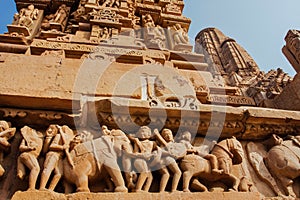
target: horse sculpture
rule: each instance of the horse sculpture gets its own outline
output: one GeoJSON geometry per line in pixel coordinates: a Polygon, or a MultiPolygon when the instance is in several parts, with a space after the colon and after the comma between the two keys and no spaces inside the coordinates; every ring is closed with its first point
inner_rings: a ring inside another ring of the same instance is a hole
{"type": "Polygon", "coordinates": [[[115,187],[114,192],[126,192],[128,191],[125,185],[120,168],[117,162],[118,151],[116,151],[117,145],[127,145],[128,142],[123,140],[117,141],[119,136],[102,136],[100,138],[77,145],[70,153],[70,157],[74,164],[73,166],[69,164],[68,160],[64,159],[64,176],[66,193],[71,191],[70,184],[75,184],[78,192],[89,192],[89,181],[98,181],[101,177],[112,181],[115,187]]]}
{"type": "MultiPolygon", "coordinates": [[[[206,159],[200,156],[193,154],[189,154],[184,157],[181,162],[180,166],[183,172],[183,192],[190,192],[189,188],[190,182],[193,177],[197,178],[204,179],[211,182],[220,181],[226,183],[230,182],[231,183],[229,187],[234,190],[238,191],[239,179],[234,176],[231,172],[232,165],[240,164],[242,161],[244,156],[244,152],[241,143],[233,137],[232,138],[223,140],[215,145],[211,152],[211,153],[217,157],[219,168],[224,172],[218,175],[211,174],[211,169],[210,162],[206,159]]],[[[198,179],[194,179],[192,184],[196,184],[197,188],[201,190],[207,191],[206,186],[202,184],[198,179]]]]}
{"type": "Polygon", "coordinates": [[[290,140],[286,140],[281,142],[282,143],[273,147],[269,150],[267,155],[264,160],[272,175],[278,180],[288,196],[295,198],[297,197],[293,189],[294,180],[298,177],[300,177],[300,147],[299,140],[298,136],[294,137],[292,136],[290,140]]]}

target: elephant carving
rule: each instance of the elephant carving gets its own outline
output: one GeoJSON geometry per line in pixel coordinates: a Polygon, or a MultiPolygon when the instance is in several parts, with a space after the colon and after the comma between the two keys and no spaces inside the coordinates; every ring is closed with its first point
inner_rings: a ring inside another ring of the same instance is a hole
{"type": "Polygon", "coordinates": [[[116,144],[120,145],[121,141],[115,143],[116,137],[110,135],[106,135],[96,139],[79,144],[70,152],[70,157],[73,162],[73,167],[67,159],[64,160],[64,170],[65,190],[66,194],[71,192],[71,184],[75,185],[77,189],[76,192],[90,192],[88,185],[90,181],[99,181],[99,179],[103,178],[107,175],[106,179],[112,180],[115,187],[114,190],[116,192],[127,192],[128,190],[126,186],[119,166],[117,162],[117,153],[114,145],[116,144]]]}
{"type": "Polygon", "coordinates": [[[239,179],[232,174],[231,171],[232,165],[243,163],[242,162],[244,155],[241,143],[233,137],[229,139],[223,140],[215,145],[211,152],[211,153],[217,157],[219,169],[224,172],[215,176],[212,172],[210,162],[206,159],[200,156],[193,154],[189,154],[184,157],[181,162],[180,166],[183,172],[183,192],[189,192],[190,181],[192,188],[197,188],[197,190],[207,191],[206,186],[201,183],[198,179],[204,179],[211,182],[220,181],[227,185],[232,189],[237,191],[239,184],[239,179]]]}
{"type": "MultiPolygon", "coordinates": [[[[282,143],[277,144],[268,151],[267,155],[264,159],[266,165],[270,172],[278,181],[285,191],[286,195],[296,199],[296,195],[293,189],[294,181],[296,178],[300,177],[300,140],[300,136],[289,136],[291,137],[284,141],[280,138],[282,143]]],[[[281,195],[280,193],[277,195],[281,195]]]]}

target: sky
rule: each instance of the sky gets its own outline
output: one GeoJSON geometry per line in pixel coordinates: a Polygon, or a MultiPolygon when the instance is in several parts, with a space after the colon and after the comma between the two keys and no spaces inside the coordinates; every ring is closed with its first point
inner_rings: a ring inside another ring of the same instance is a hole
{"type": "MultiPolygon", "coordinates": [[[[189,35],[192,42],[199,31],[205,28],[212,27],[218,28],[227,36],[232,38],[244,48],[253,58],[259,66],[262,71],[268,71],[272,69],[282,68],[286,72],[293,76],[295,75],[295,71],[289,63],[281,51],[285,43],[284,38],[289,29],[296,29],[300,30],[300,17],[299,12],[300,4],[300,0],[253,0],[249,1],[243,0],[185,0],[184,15],[192,19],[192,23],[189,31],[189,35]]],[[[6,25],[11,23],[15,12],[15,5],[13,0],[0,0],[0,33],[7,32],[6,25]]]]}

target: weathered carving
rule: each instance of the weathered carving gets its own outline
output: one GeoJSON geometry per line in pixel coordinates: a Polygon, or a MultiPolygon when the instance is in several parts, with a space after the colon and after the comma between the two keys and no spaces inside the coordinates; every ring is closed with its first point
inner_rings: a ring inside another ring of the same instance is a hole
{"type": "Polygon", "coordinates": [[[291,136],[282,141],[281,139],[281,144],[276,145],[269,150],[265,159],[265,161],[271,173],[279,182],[283,188],[287,196],[295,198],[297,197],[293,188],[294,180],[300,176],[299,170],[300,166],[299,161],[300,157],[300,149],[299,136],[291,136]]]}
{"type": "MultiPolygon", "coordinates": [[[[185,156],[181,162],[180,166],[183,171],[183,191],[189,191],[190,183],[191,178],[196,177],[203,178],[209,181],[219,181],[225,180],[231,182],[231,183],[228,187],[238,192],[239,179],[231,173],[231,169],[233,164],[239,164],[243,161],[244,153],[242,147],[239,141],[234,138],[223,140],[217,144],[215,146],[210,153],[217,157],[219,168],[225,172],[216,176],[211,174],[211,167],[208,160],[196,155],[190,154],[185,156]],[[206,167],[201,167],[204,165],[206,167]]],[[[206,186],[198,181],[191,183],[193,184],[197,184],[197,188],[200,188],[205,191],[207,190],[206,186]]]]}
{"type": "MultiPolygon", "coordinates": [[[[68,158],[64,159],[63,167],[64,169],[64,179],[67,183],[71,184],[75,184],[78,192],[86,192],[90,191],[88,186],[89,182],[89,179],[98,177],[102,174],[108,173],[108,174],[115,186],[114,192],[127,192],[123,178],[121,173],[120,168],[117,162],[117,155],[114,147],[116,143],[114,141],[110,136],[103,136],[97,139],[79,144],[70,152],[70,159],[74,164],[74,166],[70,165],[68,158]]],[[[66,193],[72,192],[72,188],[70,185],[66,185],[66,193]]],[[[115,140],[119,137],[114,137],[115,140]]]]}
{"type": "MultiPolygon", "coordinates": [[[[44,168],[41,174],[40,189],[45,189],[48,181],[53,170],[54,175],[49,185],[49,190],[54,190],[60,179],[62,175],[63,171],[63,167],[62,158],[65,156],[71,166],[75,167],[72,159],[71,159],[69,151],[70,149],[70,144],[74,137],[73,131],[67,126],[50,125],[46,131],[46,135],[43,147],[43,151],[46,156],[44,163],[44,168]]],[[[72,148],[75,148],[74,142],[72,148]]],[[[76,142],[78,141],[73,141],[76,142]]]]}
{"type": "Polygon", "coordinates": [[[43,142],[43,137],[41,133],[27,126],[25,126],[21,129],[21,133],[23,138],[21,143],[19,149],[21,153],[18,158],[17,165],[17,177],[23,180],[26,174],[26,169],[27,167],[30,171],[29,178],[29,185],[28,190],[33,190],[36,188],[36,184],[38,176],[40,171],[40,167],[38,161],[38,157],[40,154],[42,150],[43,142]]]}
{"type": "Polygon", "coordinates": [[[151,15],[149,14],[145,14],[147,15],[143,16],[143,25],[145,28],[145,39],[147,42],[147,46],[150,48],[157,48],[161,49],[165,48],[165,41],[166,39],[164,29],[160,26],[155,24],[153,19],[151,15]]]}
{"type": "Polygon", "coordinates": [[[161,149],[159,153],[161,157],[159,160],[157,159],[159,165],[161,166],[159,170],[162,175],[160,183],[160,187],[159,191],[161,192],[165,191],[168,180],[169,180],[170,174],[169,170],[173,173],[173,177],[172,181],[171,192],[173,192],[177,191],[177,187],[182,173],[177,163],[176,164],[176,159],[183,157],[186,153],[186,149],[185,146],[180,143],[178,143],[174,142],[173,134],[171,130],[169,129],[163,129],[161,135],[159,133],[157,129],[154,129],[154,134],[157,138],[160,144],[161,149]]]}
{"type": "Polygon", "coordinates": [[[140,127],[140,128],[136,134],[136,138],[132,137],[130,137],[134,144],[133,153],[130,153],[127,148],[124,149],[127,155],[133,158],[135,158],[134,162],[134,166],[136,169],[139,174],[140,172],[140,174],[137,180],[136,186],[134,191],[137,192],[145,191],[148,192],[150,188],[153,178],[151,170],[151,166],[152,164],[150,159],[152,154],[157,148],[156,142],[155,141],[151,141],[150,138],[152,135],[150,127],[144,126],[140,127]]]}
{"type": "Polygon", "coordinates": [[[1,120],[0,123],[0,178],[5,173],[5,169],[3,168],[1,164],[2,164],[4,158],[4,154],[8,152],[10,148],[11,144],[10,145],[9,140],[15,135],[16,129],[17,128],[10,128],[10,127],[7,121],[1,120]]]}
{"type": "Polygon", "coordinates": [[[22,8],[19,13],[15,14],[15,23],[20,26],[24,26],[30,28],[33,24],[33,20],[36,20],[39,12],[38,9],[35,8],[33,4],[31,4],[26,8],[22,8]]]}
{"type": "Polygon", "coordinates": [[[62,4],[57,10],[55,14],[51,14],[45,17],[42,23],[42,28],[45,30],[49,30],[54,29],[59,31],[63,31],[67,23],[67,21],[69,13],[69,8],[64,4],[62,4]]]}

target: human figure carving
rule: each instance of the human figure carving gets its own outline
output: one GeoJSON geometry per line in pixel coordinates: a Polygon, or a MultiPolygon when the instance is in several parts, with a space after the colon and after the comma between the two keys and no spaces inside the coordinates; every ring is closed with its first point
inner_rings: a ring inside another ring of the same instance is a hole
{"type": "Polygon", "coordinates": [[[135,158],[134,163],[134,165],[138,173],[140,173],[136,185],[135,192],[149,191],[153,178],[151,170],[149,166],[150,159],[152,154],[152,152],[156,150],[156,142],[150,140],[152,133],[150,128],[146,126],[141,126],[136,134],[136,138],[132,137],[129,138],[134,142],[134,144],[133,153],[129,154],[127,148],[124,149],[128,156],[135,158]]]}
{"type": "Polygon", "coordinates": [[[186,146],[187,150],[187,154],[195,154],[200,156],[210,161],[211,169],[211,173],[215,175],[219,175],[223,173],[224,171],[218,169],[219,165],[218,166],[218,161],[216,156],[212,154],[210,154],[210,152],[213,148],[216,143],[216,141],[213,141],[211,145],[204,145],[204,144],[199,147],[196,147],[191,144],[191,133],[188,131],[184,131],[182,134],[179,142],[184,144],[186,146]]]}
{"type": "Polygon", "coordinates": [[[188,36],[187,31],[185,28],[181,28],[183,27],[179,24],[175,24],[173,27],[175,31],[173,34],[173,37],[175,45],[180,44],[189,44],[189,40],[188,36]]]}
{"type": "Polygon", "coordinates": [[[5,173],[5,169],[3,168],[1,164],[3,161],[4,157],[4,153],[7,152],[11,145],[9,142],[10,139],[15,135],[16,129],[17,128],[10,128],[10,127],[7,121],[1,120],[0,123],[0,177],[5,173]]]}
{"type": "Polygon", "coordinates": [[[15,17],[18,18],[18,25],[22,26],[29,27],[33,25],[33,20],[36,20],[38,16],[39,11],[37,10],[39,9],[35,9],[33,4],[31,4],[26,8],[22,8],[19,13],[18,15],[17,13],[15,17]]]}
{"type": "Polygon", "coordinates": [[[48,147],[48,153],[46,154],[46,158],[44,164],[44,168],[42,174],[41,173],[40,189],[45,189],[48,181],[53,170],[54,175],[49,185],[49,190],[54,190],[60,179],[62,175],[63,171],[62,159],[65,155],[70,165],[73,165],[73,161],[70,158],[69,152],[70,144],[74,137],[73,131],[67,126],[50,125],[46,131],[46,136],[44,144],[44,149],[48,147]]]}
{"type": "Polygon", "coordinates": [[[56,23],[58,23],[62,25],[63,25],[66,20],[67,20],[67,15],[68,17],[69,12],[66,5],[64,4],[62,4],[58,9],[54,15],[52,21],[56,23]]]}
{"type": "Polygon", "coordinates": [[[19,149],[21,153],[18,158],[17,165],[17,178],[18,176],[22,181],[26,174],[26,167],[30,170],[29,179],[29,186],[28,190],[34,190],[35,188],[36,182],[40,171],[40,167],[37,159],[41,152],[43,144],[42,134],[31,128],[27,126],[24,126],[21,130],[21,134],[23,138],[19,147],[19,149]]]}
{"type": "Polygon", "coordinates": [[[166,148],[166,150],[162,150],[162,155],[160,163],[161,167],[161,169],[159,170],[162,175],[160,183],[160,187],[159,192],[164,192],[168,181],[170,177],[170,175],[169,170],[173,172],[173,177],[171,189],[171,193],[177,191],[177,187],[182,173],[175,159],[178,157],[173,153],[169,151],[172,149],[173,151],[174,149],[177,154],[177,150],[181,150],[181,149],[185,152],[186,152],[186,148],[182,148],[182,146],[178,145],[179,149],[175,149],[178,148],[173,144],[175,144],[172,132],[170,129],[163,129],[161,135],[161,137],[157,129],[154,129],[154,134],[158,139],[162,147],[166,148]]]}
{"type": "MultiPolygon", "coordinates": [[[[196,183],[190,181],[193,177],[198,178],[204,179],[211,182],[222,181],[226,182],[229,189],[233,190],[238,191],[239,179],[232,174],[231,171],[232,165],[234,165],[242,163],[244,155],[244,152],[241,143],[233,137],[228,139],[223,140],[215,145],[211,152],[211,154],[215,155],[218,159],[219,169],[223,169],[223,173],[217,176],[216,176],[211,173],[211,169],[210,162],[206,159],[205,159],[200,156],[193,154],[189,154],[185,156],[180,162],[180,166],[183,171],[183,192],[189,192],[190,182],[192,184],[196,183]]],[[[203,191],[207,191],[206,186],[202,184],[199,180],[195,179],[197,183],[197,188],[203,191]]]]}
{"type": "Polygon", "coordinates": [[[148,34],[154,34],[154,39],[156,39],[165,40],[165,36],[164,31],[162,27],[158,25],[155,25],[155,23],[151,15],[150,14],[146,14],[144,17],[144,27],[146,27],[148,31],[148,34]]]}

